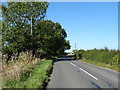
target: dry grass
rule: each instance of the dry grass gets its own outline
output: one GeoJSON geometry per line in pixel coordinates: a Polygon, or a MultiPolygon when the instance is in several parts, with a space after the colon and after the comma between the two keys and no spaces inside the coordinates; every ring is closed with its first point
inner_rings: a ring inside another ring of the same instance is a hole
{"type": "Polygon", "coordinates": [[[33,57],[32,59],[32,56],[27,53],[21,53],[18,59],[19,60],[10,61],[9,64],[6,64],[4,61],[2,64],[2,78],[3,82],[4,80],[12,78],[13,79],[17,79],[15,80],[20,79],[20,75],[21,73],[25,73],[28,69],[28,67],[32,66],[41,61],[44,61],[38,58],[33,57]]]}

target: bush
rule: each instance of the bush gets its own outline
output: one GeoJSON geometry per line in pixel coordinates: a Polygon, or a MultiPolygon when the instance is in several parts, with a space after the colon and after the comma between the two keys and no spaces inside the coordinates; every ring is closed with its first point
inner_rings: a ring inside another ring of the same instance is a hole
{"type": "Polygon", "coordinates": [[[74,51],[75,56],[79,58],[76,59],[82,59],[83,58],[87,60],[90,60],[95,62],[107,64],[111,65],[118,66],[118,50],[110,50],[106,48],[104,49],[96,49],[84,51],[78,50],[74,51]]]}
{"type": "Polygon", "coordinates": [[[83,58],[83,54],[84,50],[80,49],[81,50],[75,50],[73,51],[74,55],[74,59],[82,59],[83,58]]]}

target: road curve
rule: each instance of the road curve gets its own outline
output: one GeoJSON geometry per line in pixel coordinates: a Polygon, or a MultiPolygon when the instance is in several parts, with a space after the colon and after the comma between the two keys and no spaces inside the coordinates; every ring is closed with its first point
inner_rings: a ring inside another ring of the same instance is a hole
{"type": "Polygon", "coordinates": [[[103,68],[90,64],[80,61],[74,60],[70,58],[64,57],[63,59],[59,58],[58,61],[55,62],[53,68],[53,73],[51,74],[50,81],[48,84],[47,89],[52,88],[96,88],[104,90],[101,88],[111,88],[113,90],[119,90],[118,87],[118,72],[117,72],[103,68]]]}

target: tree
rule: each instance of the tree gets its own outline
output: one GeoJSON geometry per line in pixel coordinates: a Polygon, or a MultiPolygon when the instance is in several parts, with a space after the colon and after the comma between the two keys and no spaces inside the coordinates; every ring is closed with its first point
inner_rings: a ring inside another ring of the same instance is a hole
{"type": "Polygon", "coordinates": [[[67,33],[65,31],[59,23],[55,23],[50,20],[42,20],[45,16],[48,5],[48,3],[46,2],[8,2],[8,6],[2,5],[2,13],[3,11],[2,20],[3,24],[2,33],[3,38],[2,42],[2,46],[3,46],[2,52],[8,54],[8,61],[12,55],[16,53],[19,55],[20,52],[27,51],[29,50],[30,52],[32,49],[33,56],[45,57],[49,57],[57,55],[64,54],[64,52],[65,50],[70,48],[70,42],[64,39],[67,37],[67,33]]]}
{"type": "Polygon", "coordinates": [[[47,58],[48,57],[52,55],[53,56],[61,54],[63,54],[65,50],[70,48],[70,44],[68,40],[67,42],[65,39],[67,36],[66,32],[65,31],[61,26],[59,23],[55,23],[50,20],[44,20],[38,23],[37,24],[35,28],[35,33],[34,31],[35,35],[34,39],[35,43],[35,50],[38,50],[38,52],[44,52],[44,54],[47,58]]]}
{"type": "Polygon", "coordinates": [[[9,54],[10,57],[13,53],[18,53],[18,54],[22,51],[30,50],[32,49],[31,44],[31,42],[34,36],[34,32],[32,36],[30,32],[31,28],[30,30],[31,16],[32,18],[33,27],[35,26],[36,22],[41,21],[45,16],[48,5],[48,3],[46,2],[7,2],[8,6],[6,6],[2,4],[1,11],[2,9],[2,17],[3,25],[2,32],[3,40],[2,40],[3,53],[5,53],[9,54]],[[7,41],[7,45],[4,46],[4,45],[7,41]]]}

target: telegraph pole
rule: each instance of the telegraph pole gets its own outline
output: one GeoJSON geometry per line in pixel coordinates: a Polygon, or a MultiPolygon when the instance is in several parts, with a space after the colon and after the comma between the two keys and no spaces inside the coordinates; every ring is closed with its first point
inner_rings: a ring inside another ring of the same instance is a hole
{"type": "Polygon", "coordinates": [[[34,56],[34,52],[33,39],[33,34],[32,21],[32,15],[31,17],[31,39],[33,40],[31,40],[32,52],[32,56],[34,56]]]}
{"type": "Polygon", "coordinates": [[[33,33],[32,28],[32,15],[31,18],[31,37],[33,33]]]}
{"type": "Polygon", "coordinates": [[[75,44],[75,51],[76,49],[76,42],[75,44]]]}

